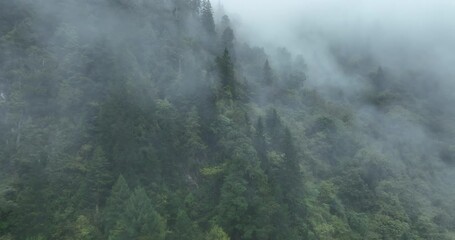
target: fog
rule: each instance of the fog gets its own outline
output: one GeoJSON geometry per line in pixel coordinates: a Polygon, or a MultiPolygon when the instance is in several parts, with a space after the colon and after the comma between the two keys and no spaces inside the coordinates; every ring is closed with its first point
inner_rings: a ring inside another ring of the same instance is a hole
{"type": "Polygon", "coordinates": [[[427,1],[423,0],[413,1],[408,0],[400,1],[387,0],[383,1],[363,1],[355,0],[343,1],[329,0],[325,1],[307,0],[303,1],[297,0],[275,1],[270,0],[260,1],[223,0],[221,3],[227,11],[239,19],[238,33],[259,45],[275,47],[280,46],[285,46],[293,52],[303,54],[309,66],[310,80],[318,82],[324,82],[329,81],[332,85],[339,81],[338,66],[330,51],[335,47],[342,53],[348,54],[353,61],[368,57],[373,59],[376,64],[395,71],[420,71],[424,70],[438,79],[442,79],[453,87],[455,72],[454,68],[450,67],[455,60],[455,47],[453,43],[455,39],[455,5],[454,1],[427,1]]]}
{"type": "Polygon", "coordinates": [[[124,228],[140,229],[127,218],[149,211],[132,205],[156,205],[156,216],[145,216],[143,220],[162,219],[161,236],[153,239],[208,239],[213,229],[233,239],[451,239],[438,236],[455,236],[455,124],[455,2],[420,0],[210,0],[163,0],[0,0],[0,132],[5,133],[0,144],[0,214],[0,239],[82,239],[87,226],[93,226],[91,239],[140,239],[139,234],[124,228]]]}
{"type": "MultiPolygon", "coordinates": [[[[240,40],[248,41],[265,47],[267,52],[272,55],[276,47],[286,47],[293,55],[302,54],[307,66],[307,85],[325,94],[326,98],[339,102],[339,98],[334,96],[334,90],[341,91],[348,105],[355,105],[358,125],[372,126],[374,130],[384,135],[380,138],[372,137],[371,132],[366,134],[371,146],[384,153],[394,155],[398,145],[405,142],[421,154],[440,151],[439,144],[446,144],[447,139],[428,130],[428,124],[405,117],[400,106],[392,110],[382,111],[363,103],[356,105],[356,101],[363,92],[369,89],[366,79],[370,73],[381,67],[393,82],[402,82],[407,90],[413,92],[415,99],[428,101],[421,113],[437,112],[446,119],[454,120],[453,110],[455,83],[455,44],[455,1],[402,0],[369,1],[351,0],[346,1],[288,0],[283,1],[261,0],[224,0],[220,3],[235,21],[240,40]]],[[[435,119],[434,125],[439,126],[448,124],[435,119]]],[[[401,158],[395,154],[392,159],[401,158]]]]}

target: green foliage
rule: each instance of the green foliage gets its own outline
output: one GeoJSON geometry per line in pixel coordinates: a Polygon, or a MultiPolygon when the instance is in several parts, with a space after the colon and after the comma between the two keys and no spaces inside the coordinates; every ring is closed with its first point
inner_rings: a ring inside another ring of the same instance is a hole
{"type": "Polygon", "coordinates": [[[224,166],[215,166],[213,167],[206,167],[201,169],[201,174],[204,176],[214,176],[218,175],[224,171],[224,166]]]}
{"type": "Polygon", "coordinates": [[[222,94],[236,98],[237,94],[236,90],[237,84],[235,78],[234,66],[233,65],[230,54],[227,48],[226,48],[222,56],[217,58],[216,61],[218,68],[219,73],[219,77],[221,81],[221,86],[223,91],[222,94]]]}
{"type": "Polygon", "coordinates": [[[200,119],[196,108],[192,108],[190,112],[186,115],[183,137],[182,135],[183,141],[183,150],[186,154],[187,162],[184,167],[192,172],[197,172],[199,166],[198,165],[199,162],[206,157],[206,152],[207,146],[204,142],[201,137],[201,130],[200,119]]]}
{"type": "Polygon", "coordinates": [[[216,225],[214,225],[206,235],[204,239],[205,240],[230,240],[229,236],[224,232],[222,228],[216,225]]]}
{"type": "Polygon", "coordinates": [[[334,87],[319,93],[319,87],[304,84],[306,67],[304,60],[283,48],[274,54],[235,40],[235,26],[226,15],[216,27],[210,0],[138,1],[115,0],[103,1],[85,1],[65,0],[55,4],[45,1],[0,1],[0,156],[0,239],[120,239],[215,240],[244,239],[455,239],[455,216],[452,166],[455,161],[453,111],[440,106],[446,99],[433,96],[426,98],[409,86],[419,85],[417,80],[396,79],[381,67],[369,76],[364,75],[369,69],[348,70],[366,81],[367,90],[354,89],[360,93],[351,99],[334,87]]]}
{"type": "Polygon", "coordinates": [[[365,238],[369,231],[369,219],[367,214],[354,212],[349,212],[348,216],[347,217],[348,223],[351,229],[356,232],[362,237],[365,238]]]}
{"type": "Polygon", "coordinates": [[[234,44],[233,42],[235,38],[233,30],[228,26],[223,32],[221,38],[223,46],[223,47],[227,49],[232,53],[234,49],[234,44]]]}
{"type": "Polygon", "coordinates": [[[215,25],[213,17],[213,11],[210,0],[204,0],[202,1],[202,5],[201,14],[202,24],[206,32],[210,35],[214,35],[216,34],[215,29],[215,25]]]}
{"type": "Polygon", "coordinates": [[[373,221],[372,223],[374,231],[380,235],[382,239],[400,239],[405,233],[405,232],[409,230],[409,226],[407,223],[396,220],[384,215],[376,215],[373,217],[373,221]]]}
{"type": "Polygon", "coordinates": [[[268,60],[265,61],[263,69],[263,74],[264,84],[270,86],[274,83],[274,74],[268,60]]]}
{"type": "Polygon", "coordinates": [[[184,240],[201,239],[202,237],[202,233],[198,228],[197,224],[191,221],[191,220],[187,214],[184,210],[179,210],[177,214],[176,220],[174,228],[175,230],[170,234],[168,235],[172,235],[170,237],[166,237],[166,239],[184,240]]]}
{"type": "Polygon", "coordinates": [[[85,216],[81,215],[77,219],[74,225],[75,231],[74,235],[74,239],[81,240],[89,240],[97,238],[95,234],[96,230],[96,229],[94,225],[85,216]]]}
{"type": "Polygon", "coordinates": [[[103,202],[104,198],[107,194],[112,183],[112,178],[109,167],[109,164],[102,149],[99,147],[94,150],[92,158],[88,164],[87,169],[87,185],[90,189],[92,197],[90,202],[95,205],[96,209],[103,202]]]}
{"type": "Polygon", "coordinates": [[[126,206],[126,203],[130,196],[130,190],[125,180],[121,174],[112,188],[111,194],[107,200],[106,207],[104,210],[105,227],[105,231],[108,232],[112,230],[117,224],[117,223],[122,216],[124,210],[126,206]]]}
{"type": "Polygon", "coordinates": [[[161,240],[165,238],[165,222],[159,214],[155,210],[150,199],[143,188],[137,188],[131,195],[127,202],[123,211],[117,220],[114,228],[109,233],[109,239],[115,240],[118,239],[139,239],[150,240],[154,239],[161,240]]]}

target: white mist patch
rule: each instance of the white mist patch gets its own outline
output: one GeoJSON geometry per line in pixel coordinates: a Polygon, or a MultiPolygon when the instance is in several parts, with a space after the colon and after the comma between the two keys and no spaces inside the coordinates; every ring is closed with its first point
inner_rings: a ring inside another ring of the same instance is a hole
{"type": "Polygon", "coordinates": [[[273,54],[274,48],[286,47],[294,56],[300,54],[304,57],[307,68],[305,72],[308,77],[306,85],[316,89],[326,97],[330,99],[339,92],[349,101],[359,101],[353,104],[360,129],[364,131],[370,145],[378,146],[379,151],[387,152],[393,155],[398,145],[406,144],[418,154],[437,153],[440,145],[448,144],[446,139],[442,140],[437,135],[433,134],[430,126],[438,126],[448,119],[454,120],[455,112],[452,107],[455,103],[455,67],[455,1],[437,0],[374,0],[370,1],[356,0],[285,0],[281,1],[267,0],[221,0],[222,5],[235,22],[238,39],[243,39],[265,48],[268,54],[273,54]],[[391,85],[400,90],[393,96],[382,88],[382,95],[371,88],[370,74],[378,71],[379,66],[385,71],[391,85]],[[391,109],[379,109],[374,104],[391,97],[391,109]],[[407,100],[413,99],[414,103],[400,102],[400,97],[407,98],[407,92],[415,94],[407,100]],[[368,95],[377,97],[371,101],[358,100],[368,95]],[[436,118],[430,113],[437,112],[445,113],[444,117],[436,118]]]}
{"type": "Polygon", "coordinates": [[[333,47],[349,52],[351,56],[368,54],[377,64],[393,71],[419,71],[423,69],[432,75],[437,75],[440,80],[450,87],[455,87],[455,71],[453,67],[449,67],[454,62],[455,56],[455,11],[455,1],[406,0],[398,1],[391,0],[375,1],[348,0],[344,1],[332,0],[285,0],[281,1],[265,0],[221,0],[221,3],[229,14],[241,20],[237,27],[238,35],[256,44],[267,47],[279,47],[284,46],[296,54],[302,54],[305,58],[309,68],[308,73],[310,81],[318,85],[344,86],[343,79],[350,79],[354,76],[344,76],[339,70],[331,52],[333,47]]]}

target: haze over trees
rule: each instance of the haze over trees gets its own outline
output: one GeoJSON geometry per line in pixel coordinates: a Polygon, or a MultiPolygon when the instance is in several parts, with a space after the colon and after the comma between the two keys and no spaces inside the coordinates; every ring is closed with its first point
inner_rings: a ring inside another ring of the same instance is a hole
{"type": "Polygon", "coordinates": [[[356,239],[455,239],[455,199],[452,174],[455,163],[455,112],[447,109],[447,96],[430,87],[424,71],[399,74],[375,61],[361,60],[335,47],[331,53],[342,71],[363,82],[353,95],[343,87],[323,86],[314,83],[324,79],[310,79],[305,58],[285,48],[274,49],[252,46],[246,36],[237,37],[235,21],[227,15],[217,16],[209,0],[3,0],[0,6],[0,240],[39,239],[175,240],[356,239]]]}

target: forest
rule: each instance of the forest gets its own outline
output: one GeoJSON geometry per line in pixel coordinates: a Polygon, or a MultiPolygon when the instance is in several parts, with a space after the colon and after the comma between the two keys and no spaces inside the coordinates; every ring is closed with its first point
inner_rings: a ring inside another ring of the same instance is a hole
{"type": "Polygon", "coordinates": [[[210,0],[0,0],[0,240],[298,240],[362,239],[381,240],[455,240],[455,100],[448,89],[436,79],[442,77],[429,71],[397,71],[361,54],[354,54],[338,45],[329,49],[341,73],[357,83],[324,85],[312,72],[312,60],[283,46],[276,48],[260,46],[238,31],[238,21],[210,0]]]}

